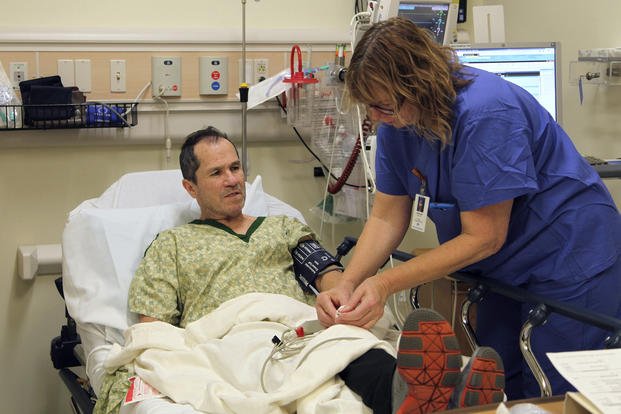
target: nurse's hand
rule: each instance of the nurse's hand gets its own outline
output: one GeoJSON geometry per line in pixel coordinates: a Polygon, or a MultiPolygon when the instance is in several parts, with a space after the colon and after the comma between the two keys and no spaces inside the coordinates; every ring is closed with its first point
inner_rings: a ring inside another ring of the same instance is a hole
{"type": "Polygon", "coordinates": [[[315,304],[318,320],[325,326],[330,326],[338,323],[335,319],[337,313],[337,309],[347,302],[353,293],[355,286],[354,284],[346,280],[341,279],[339,282],[325,290],[323,283],[320,287],[321,293],[317,296],[316,305],[315,304]]]}
{"type": "Polygon", "coordinates": [[[355,290],[349,299],[342,308],[340,308],[335,319],[336,323],[349,324],[359,326],[368,329],[372,328],[382,316],[384,312],[384,308],[389,292],[380,276],[376,275],[365,279],[355,290]]]}

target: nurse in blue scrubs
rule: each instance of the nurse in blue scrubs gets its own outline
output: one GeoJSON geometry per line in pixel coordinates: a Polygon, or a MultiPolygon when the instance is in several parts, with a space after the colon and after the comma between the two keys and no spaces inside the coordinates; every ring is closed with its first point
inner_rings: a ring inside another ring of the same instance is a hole
{"type": "MultiPolygon", "coordinates": [[[[621,318],[621,216],[601,179],[577,151],[568,136],[543,107],[526,91],[494,74],[460,65],[450,48],[440,46],[411,22],[397,18],[373,25],[356,46],[345,81],[352,100],[365,105],[372,120],[378,123],[376,169],[378,190],[371,213],[339,286],[320,295],[317,302],[318,317],[325,324],[343,323],[371,327],[381,317],[388,295],[437,279],[459,270],[495,279],[546,297],[621,318]],[[436,224],[439,246],[379,275],[375,274],[393,249],[398,246],[410,226],[422,230],[427,216],[436,224]]],[[[477,336],[481,345],[493,346],[504,359],[507,383],[506,392],[511,399],[539,396],[540,391],[518,348],[519,332],[531,306],[489,293],[477,307],[477,336]]],[[[534,330],[531,344],[551,384],[554,395],[573,389],[553,368],[544,353],[603,348],[607,332],[555,314],[534,330]]]]}

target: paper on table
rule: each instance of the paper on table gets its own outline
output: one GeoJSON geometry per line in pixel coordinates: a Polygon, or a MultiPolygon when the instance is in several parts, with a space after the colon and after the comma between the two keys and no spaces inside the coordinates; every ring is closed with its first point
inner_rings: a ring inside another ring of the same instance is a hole
{"type": "Polygon", "coordinates": [[[586,397],[599,409],[605,414],[621,414],[621,349],[607,349],[605,350],[552,353],[546,353],[552,363],[562,376],[568,381],[581,393],[586,397]]]}

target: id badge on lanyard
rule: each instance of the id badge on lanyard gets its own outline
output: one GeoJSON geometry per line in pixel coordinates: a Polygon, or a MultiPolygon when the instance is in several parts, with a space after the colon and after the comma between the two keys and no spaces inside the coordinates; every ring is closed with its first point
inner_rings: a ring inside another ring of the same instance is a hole
{"type": "Polygon", "coordinates": [[[420,179],[421,184],[419,192],[415,195],[412,211],[411,224],[411,228],[424,233],[427,220],[430,201],[430,197],[426,195],[426,188],[427,184],[426,179],[420,172],[418,169],[414,168],[411,172],[420,179]]]}

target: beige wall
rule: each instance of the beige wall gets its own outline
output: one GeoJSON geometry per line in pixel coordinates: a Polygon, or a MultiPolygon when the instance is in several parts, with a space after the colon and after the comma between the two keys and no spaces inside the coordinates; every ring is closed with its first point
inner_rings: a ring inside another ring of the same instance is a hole
{"type": "MultiPolygon", "coordinates": [[[[562,63],[561,67],[562,81],[562,118],[563,126],[580,152],[602,158],[616,158],[621,156],[621,86],[584,85],[584,102],[580,105],[578,86],[569,83],[569,63],[577,60],[579,49],[617,47],[621,46],[621,28],[618,23],[618,16],[621,11],[621,3],[614,0],[596,0],[586,5],[573,1],[553,0],[538,1],[534,0],[511,1],[487,0],[480,3],[484,5],[502,4],[504,8],[506,36],[507,42],[550,41],[557,41],[561,42],[562,63]]],[[[621,207],[621,180],[604,180],[612,193],[617,205],[621,207]]]]}
{"type": "MultiPolygon", "coordinates": [[[[112,130],[81,132],[74,145],[65,137],[76,137],[76,132],[44,133],[0,133],[0,139],[13,144],[0,147],[0,307],[0,365],[4,370],[0,386],[2,413],[69,413],[67,394],[49,360],[49,340],[58,334],[63,320],[63,304],[53,286],[53,276],[44,276],[30,282],[21,281],[16,274],[16,250],[19,245],[59,243],[66,214],[82,200],[96,196],[124,172],[163,168],[164,164],[162,145],[146,141],[141,145],[122,145],[112,130]],[[50,141],[57,138],[64,144],[55,148],[50,141]]],[[[196,0],[184,1],[182,7],[170,8],[170,1],[124,1],[90,2],[86,12],[67,0],[52,2],[31,0],[12,4],[10,13],[0,13],[0,36],[13,33],[25,34],[49,31],[61,38],[73,30],[83,34],[90,31],[108,36],[116,29],[151,34],[169,30],[172,35],[181,37],[195,29],[204,37],[206,27],[218,29],[218,40],[226,39],[228,29],[231,44],[239,41],[241,2],[196,0]]],[[[615,19],[621,12],[621,4],[614,0],[593,0],[588,7],[569,6],[567,1],[557,0],[478,1],[469,4],[504,4],[508,41],[560,40],[563,47],[563,72],[579,48],[617,46],[621,43],[621,31],[615,19]]],[[[320,0],[313,2],[293,0],[264,0],[258,3],[248,0],[248,31],[254,35],[287,33],[289,41],[298,40],[298,34],[310,43],[314,34],[319,42],[328,33],[335,40],[346,38],[354,2],[346,0],[320,0]],[[289,11],[293,2],[298,16],[293,24],[289,11]]],[[[251,175],[262,174],[267,191],[299,208],[313,226],[318,227],[318,221],[307,210],[322,199],[323,182],[312,177],[312,163],[299,163],[310,157],[288,129],[283,128],[282,141],[263,144],[253,142],[249,149],[251,175]]],[[[565,75],[563,85],[565,127],[582,152],[604,157],[621,155],[619,106],[621,97],[621,88],[594,88],[586,90],[584,105],[577,105],[577,88],[570,86],[565,75]]],[[[423,236],[409,235],[407,248],[433,244],[434,236],[428,233],[423,236]]],[[[239,112],[230,111],[218,115],[227,126],[239,125],[239,112]]],[[[338,228],[334,238],[337,242],[342,234],[358,235],[360,226],[356,224],[338,228]]],[[[621,180],[607,182],[621,206],[621,180]]],[[[21,50],[4,50],[5,58],[22,59],[21,50]]],[[[178,135],[191,131],[185,125],[176,125],[178,135]]],[[[48,44],[38,43],[26,46],[50,48],[48,44]]],[[[332,237],[329,231],[324,236],[330,246],[332,237]]]]}
{"type": "MultiPolygon", "coordinates": [[[[128,29],[132,30],[151,29],[166,29],[222,28],[241,31],[242,2],[238,0],[184,0],[182,4],[163,0],[137,0],[130,2],[119,0],[111,0],[104,2],[77,3],[67,0],[60,0],[53,3],[36,0],[26,0],[12,5],[9,13],[3,12],[2,27],[13,28],[18,31],[25,27],[57,30],[66,28],[111,29],[128,29]]],[[[336,28],[343,29],[343,25],[347,25],[353,13],[353,2],[344,0],[332,1],[320,0],[312,2],[297,0],[266,0],[260,1],[246,0],[247,28],[271,29],[275,27],[310,29],[314,31],[336,28]],[[315,16],[320,17],[322,26],[318,26],[315,16]]]]}
{"type": "Polygon", "coordinates": [[[0,363],[4,369],[0,394],[3,401],[3,413],[69,413],[67,395],[56,372],[51,365],[49,355],[50,339],[58,335],[64,314],[63,304],[53,285],[54,276],[44,276],[28,282],[19,279],[16,273],[16,250],[18,245],[59,243],[66,214],[82,200],[96,196],[123,171],[159,168],[161,155],[157,149],[144,147],[127,148],[63,148],[49,149],[31,148],[0,151],[0,224],[3,235],[0,239],[0,266],[2,276],[0,280],[0,302],[3,316],[0,322],[0,363]]]}
{"type": "Polygon", "coordinates": [[[531,0],[509,1],[487,0],[485,4],[502,4],[504,8],[507,42],[517,42],[547,40],[560,41],[562,53],[563,97],[563,124],[581,152],[606,157],[621,156],[621,119],[618,115],[621,109],[621,88],[589,85],[584,87],[584,102],[580,106],[578,86],[569,84],[569,67],[571,61],[577,61],[578,49],[617,47],[621,46],[621,28],[618,24],[618,15],[621,8],[621,4],[614,0],[597,0],[587,5],[572,1],[550,0],[541,1],[531,0]]]}

